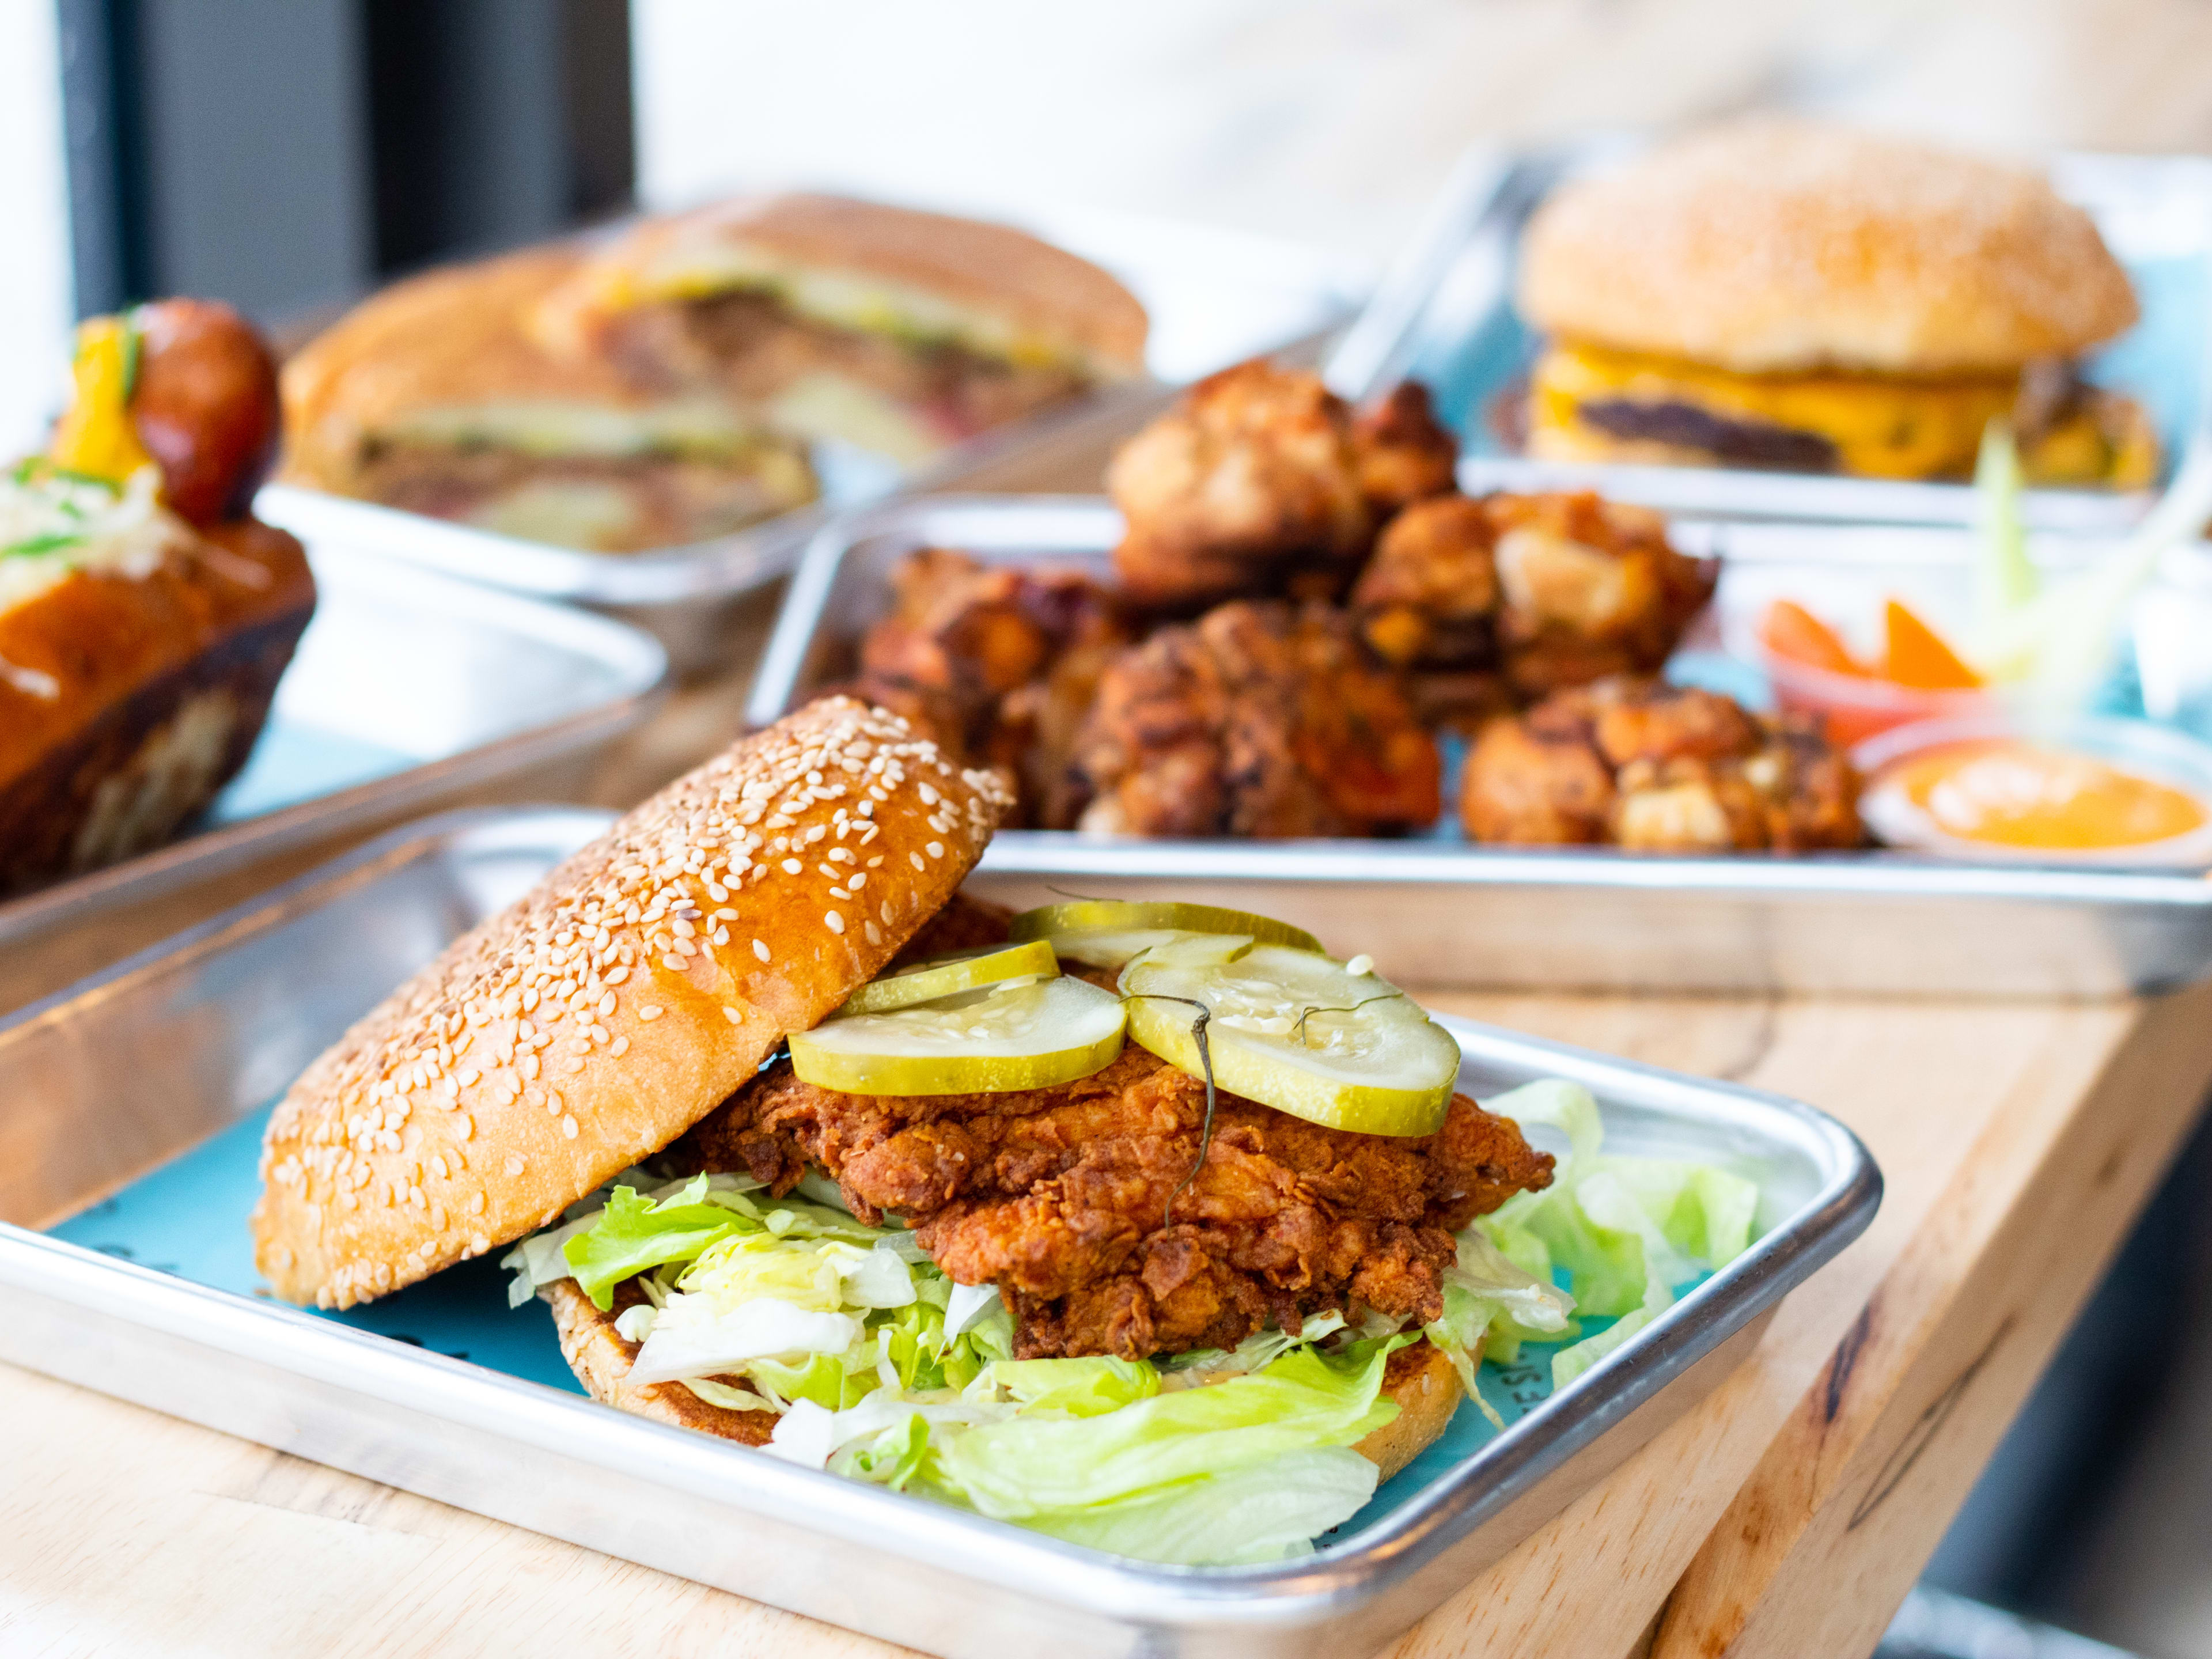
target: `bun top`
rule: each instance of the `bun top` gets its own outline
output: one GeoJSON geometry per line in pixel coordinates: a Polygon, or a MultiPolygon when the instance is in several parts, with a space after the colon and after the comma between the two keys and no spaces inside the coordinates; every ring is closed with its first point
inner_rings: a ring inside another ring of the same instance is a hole
{"type": "Polygon", "coordinates": [[[1915,376],[2012,372],[2035,358],[2069,356],[2130,326],[2138,313],[2130,283],[2084,211],[2060,199],[2039,174],[1893,138],[1800,121],[1757,118],[1712,129],[1671,143],[1614,174],[1564,185],[1534,216],[1523,243],[1518,304],[1535,325],[1573,341],[1682,359],[1746,374],[1837,369],[1915,376]]]}
{"type": "Polygon", "coordinates": [[[532,338],[525,325],[537,303],[574,274],[585,259],[578,249],[540,248],[432,271],[392,286],[362,302],[287,362],[282,374],[289,446],[285,472],[306,482],[341,487],[356,466],[364,441],[430,412],[547,403],[617,410],[641,408],[650,401],[630,387],[614,366],[595,356],[555,357],[532,338]]]}
{"type": "Polygon", "coordinates": [[[352,1028],[295,1082],[270,1119],[261,1160],[264,1191],[252,1218],[258,1267],[280,1296],[345,1309],[532,1232],[624,1168],[662,1149],[734,1092],[792,1031],[811,1028],[878,970],[952,896],[1010,802],[992,774],[957,769],[894,714],[838,696],[811,704],[669,786],[560,866],[526,897],[463,937],[352,1028]]]}
{"type": "Polygon", "coordinates": [[[981,355],[1018,362],[1076,362],[1103,380],[1141,374],[1148,324],[1140,303],[1113,276],[1071,253],[1010,227],[825,195],[787,194],[720,203],[684,215],[645,221],[613,242],[538,314],[540,336],[561,352],[584,352],[611,317],[635,305],[742,289],[772,291],[793,311],[830,325],[952,341],[981,355]]]}

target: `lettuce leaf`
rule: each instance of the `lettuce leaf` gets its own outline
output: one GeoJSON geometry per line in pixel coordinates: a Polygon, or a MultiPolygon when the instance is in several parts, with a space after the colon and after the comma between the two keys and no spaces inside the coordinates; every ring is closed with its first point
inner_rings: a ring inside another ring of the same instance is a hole
{"type": "Polygon", "coordinates": [[[1353,1344],[1340,1355],[1300,1347],[1261,1371],[1212,1385],[1157,1395],[1101,1416],[1052,1419],[1027,1417],[978,1426],[946,1441],[937,1458],[939,1475],[948,1487],[981,1512],[995,1518],[1024,1520],[1113,1502],[1277,1459],[1287,1453],[1352,1444],[1396,1417],[1396,1403],[1379,1396],[1389,1353],[1418,1339],[1408,1334],[1353,1344]]]}
{"type": "Polygon", "coordinates": [[[1070,1542],[1117,1554],[1175,1565],[1228,1565],[1276,1560],[1310,1551],[1311,1539],[1352,1517],[1373,1496],[1380,1472],[1376,1465],[1346,1447],[1288,1452],[1273,1459],[1089,1508],[1048,1512],[1027,1518],[1025,1525],[1070,1542]]]}
{"type": "MultiPolygon", "coordinates": [[[[1747,1246],[1755,1224],[1759,1194],[1755,1183],[1721,1169],[1683,1161],[1605,1154],[1597,1104],[1584,1087],[1558,1079],[1529,1084],[1486,1103],[1487,1109],[1526,1126],[1542,1124],[1565,1132],[1571,1146],[1547,1188],[1519,1194],[1472,1224],[1510,1265],[1547,1284],[1564,1274],[1577,1313],[1617,1321],[1609,1328],[1553,1355],[1553,1387],[1564,1387],[1626,1341],[1673,1303],[1677,1288],[1732,1260],[1747,1246]]],[[[1508,1307],[1492,1326],[1492,1357],[1509,1361],[1518,1340],[1548,1333],[1520,1322],[1525,1312],[1508,1307]]],[[[1459,1340],[1465,1335],[1452,1321],[1453,1301],[1447,1291],[1447,1322],[1459,1340]]]]}
{"type": "Polygon", "coordinates": [[[694,1261],[713,1246],[759,1224],[721,1205],[705,1202],[707,1179],[702,1176],[662,1202],[649,1201],[629,1187],[616,1188],[593,1227],[568,1239],[561,1249],[579,1285],[603,1312],[611,1307],[613,1289],[620,1281],[665,1263],[694,1261]]]}
{"type": "Polygon", "coordinates": [[[1151,1363],[1103,1357],[994,1362],[981,1377],[981,1388],[1006,1395],[1024,1412],[1076,1418],[1097,1417],[1154,1396],[1160,1392],[1159,1373],[1151,1363]]]}

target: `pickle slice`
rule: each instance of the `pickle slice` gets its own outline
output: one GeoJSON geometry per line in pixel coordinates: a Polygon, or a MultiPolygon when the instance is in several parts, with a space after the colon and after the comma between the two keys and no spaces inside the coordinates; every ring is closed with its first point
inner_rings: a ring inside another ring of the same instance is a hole
{"type": "Polygon", "coordinates": [[[846,1093],[904,1096],[1001,1092],[1048,1087],[1090,1075],[1110,1063],[1121,1050],[1127,1020],[1121,999],[1079,978],[1059,976],[1014,988],[988,988],[890,1012],[838,1017],[788,1038],[793,1070],[806,1082],[846,1093]]]}
{"type": "Polygon", "coordinates": [[[1210,1012],[1206,1033],[1215,1081],[1224,1090],[1332,1128],[1386,1136],[1419,1136],[1438,1130],[1447,1114],[1461,1063],[1459,1045],[1396,988],[1370,973],[1358,974],[1319,953],[1263,944],[1230,960],[1200,960],[1170,950],[1132,961],[1120,981],[1128,1001],[1129,1035],[1142,1046],[1194,1076],[1205,1074],[1192,1028],[1197,1002],[1210,1012]]]}
{"type": "Polygon", "coordinates": [[[1118,969],[1145,950],[1181,933],[1246,935],[1259,943],[1319,952],[1320,942],[1304,931],[1264,916],[1227,908],[1185,902],[1082,900],[1042,907],[1015,916],[1009,927],[1015,940],[1048,939],[1059,954],[1095,966],[1118,969]]]}
{"type": "Polygon", "coordinates": [[[963,992],[1015,980],[1036,981],[1054,977],[1060,971],[1050,943],[1039,939],[1006,945],[978,947],[933,958],[862,985],[836,1012],[838,1017],[887,1012],[939,1000],[963,992]]]}

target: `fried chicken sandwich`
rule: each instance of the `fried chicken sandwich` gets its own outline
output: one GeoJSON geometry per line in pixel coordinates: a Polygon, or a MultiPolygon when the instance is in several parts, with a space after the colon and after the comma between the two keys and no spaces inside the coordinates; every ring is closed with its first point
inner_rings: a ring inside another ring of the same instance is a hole
{"type": "Polygon", "coordinates": [[[1958,478],[1971,472],[1984,427],[2002,417],[2014,427],[2033,483],[2142,488],[2156,475],[2159,445],[2144,409],[2080,377],[2080,357],[2134,325],[2138,307],[2128,278],[2086,213],[2060,198],[2039,174],[1911,143],[1815,123],[1764,118],[1684,137],[1613,174],[1569,183],[1540,208],[1527,230],[1518,287],[1521,313],[1551,338],[1532,374],[1526,420],[1530,452],[1558,459],[1680,462],[1906,479],[1958,478]]]}
{"type": "MultiPolygon", "coordinates": [[[[1576,1337],[1553,1268],[1583,1289],[1575,1241],[1607,1239],[1601,1278],[1628,1300],[1583,1310],[1631,1316],[1560,1353],[1571,1377],[1665,1303],[1657,1221],[1650,1284],[1622,1270],[1645,1246],[1540,1208],[1571,1197],[1571,1180],[1506,1116],[1459,1094],[1460,1045],[1361,957],[1340,963],[1285,923],[1191,904],[1072,902],[1018,916],[959,893],[1006,804],[993,773],[958,769],[888,712],[830,697],[795,714],[669,787],[420,973],[306,1071],[271,1117],[253,1226],[258,1267],[281,1297],[343,1310],[510,1244],[517,1309],[548,1301],[563,1352],[589,1392],[623,1409],[1124,1554],[1195,1563],[1274,1559],[1344,1521],[1449,1422],[1489,1346],[1576,1337]]],[[[1595,1109],[1565,1085],[1529,1084],[1503,1100],[1591,1144],[1595,1109]]],[[[1667,1193],[1661,1213],[1692,1214],[1699,1201],[1667,1193]]]]}

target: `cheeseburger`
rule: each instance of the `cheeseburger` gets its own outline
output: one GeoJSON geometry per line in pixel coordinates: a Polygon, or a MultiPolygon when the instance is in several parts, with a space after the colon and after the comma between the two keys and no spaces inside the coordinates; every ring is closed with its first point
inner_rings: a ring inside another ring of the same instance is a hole
{"type": "MultiPolygon", "coordinates": [[[[1300,931],[1259,916],[1191,905],[1078,902],[1016,916],[959,892],[1008,802],[993,774],[958,769],[885,712],[837,697],[806,708],[668,787],[419,974],[303,1073],[270,1120],[253,1227],[258,1267],[283,1297],[343,1310],[508,1245],[518,1309],[542,1297],[584,1388],[613,1407],[1126,1554],[1194,1563],[1272,1559],[1345,1520],[1449,1422],[1488,1342],[1568,1334],[1568,1297],[1522,1266],[1547,1231],[1531,1219],[1505,1255],[1483,1228],[1553,1195],[1554,1168],[1511,1121],[1457,1093],[1458,1044],[1362,959],[1337,963],[1300,931]]],[[[1639,1281],[1619,1311],[1659,1305],[1639,1281]]]]}
{"type": "Polygon", "coordinates": [[[2158,442],[2141,405],[2085,384],[2077,369],[2081,354],[2130,328],[2138,315],[2130,284],[2086,213],[2059,198],[2039,174],[1907,142],[1809,123],[1759,118],[1701,132],[1666,145],[1614,174],[1568,184],[1544,204],[1528,226],[1517,290],[1522,315],[1551,337],[1532,373],[1526,419],[1528,449],[1547,459],[1750,466],[1903,479],[1966,477],[1990,421],[2010,421],[2033,483],[2141,488],[2158,472],[2158,442]]]}

